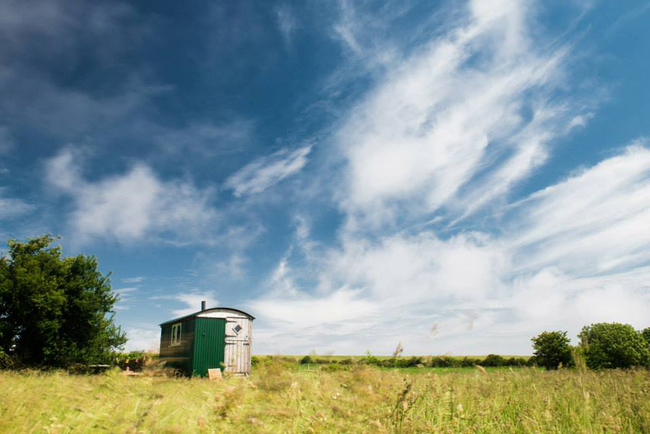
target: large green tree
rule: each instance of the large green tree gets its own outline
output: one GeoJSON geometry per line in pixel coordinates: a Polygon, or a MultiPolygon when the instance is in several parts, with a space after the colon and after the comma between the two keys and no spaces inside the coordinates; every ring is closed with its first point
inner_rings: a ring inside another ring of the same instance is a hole
{"type": "Polygon", "coordinates": [[[642,336],[644,337],[647,342],[649,347],[650,347],[650,327],[648,327],[641,331],[642,336]]]}
{"type": "Polygon", "coordinates": [[[81,255],[63,258],[61,248],[52,244],[56,239],[48,234],[25,242],[8,241],[8,255],[0,257],[0,351],[17,359],[24,365],[65,367],[75,364],[100,363],[108,360],[112,351],[122,347],[127,340],[120,327],[114,325],[112,308],[118,299],[111,289],[110,275],[103,275],[98,269],[96,257],[81,255]]]}
{"type": "Polygon", "coordinates": [[[567,336],[567,332],[561,331],[554,331],[550,332],[544,332],[532,339],[533,344],[535,361],[538,365],[550,370],[557,369],[561,366],[568,367],[574,365],[571,350],[570,341],[567,336]]]}
{"type": "Polygon", "coordinates": [[[629,368],[635,366],[648,366],[650,355],[647,343],[642,334],[634,329],[631,325],[616,323],[597,323],[583,328],[579,336],[586,360],[587,366],[593,369],[614,368],[629,368]]]}

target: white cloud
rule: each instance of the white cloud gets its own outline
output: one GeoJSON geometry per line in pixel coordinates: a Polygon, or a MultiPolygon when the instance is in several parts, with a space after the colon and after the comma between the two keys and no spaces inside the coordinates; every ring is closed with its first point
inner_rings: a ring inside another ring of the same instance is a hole
{"type": "Polygon", "coordinates": [[[276,8],[276,14],[277,24],[283,38],[285,45],[289,48],[291,47],[292,43],[293,34],[297,27],[297,22],[294,14],[290,5],[284,4],[276,8]]]}
{"type": "MultiPolygon", "coordinates": [[[[650,150],[637,144],[617,155],[534,194],[514,206],[503,224],[503,236],[490,235],[473,232],[442,239],[431,229],[416,233],[374,237],[375,242],[355,232],[345,234],[342,247],[332,249],[308,270],[293,270],[286,256],[269,279],[270,291],[249,305],[259,317],[261,333],[273,344],[274,351],[303,352],[312,349],[360,354],[367,349],[387,355],[399,340],[410,354],[440,354],[450,351],[458,354],[498,352],[506,354],[530,354],[530,338],[544,330],[556,329],[565,330],[574,338],[582,326],[601,321],[616,321],[629,323],[638,328],[646,327],[650,304],[650,219],[646,212],[650,205],[650,150]],[[311,272],[322,282],[313,293],[300,287],[300,277],[311,272]],[[304,324],[297,338],[295,331],[296,324],[304,324]]],[[[271,345],[258,342],[262,352],[271,345]]]]}
{"type": "Polygon", "coordinates": [[[183,293],[170,297],[172,299],[186,305],[186,308],[175,309],[171,311],[173,315],[179,317],[191,314],[200,310],[202,301],[206,301],[206,307],[209,308],[218,306],[216,295],[213,291],[209,291],[205,292],[199,292],[183,293]]]}
{"type": "Polygon", "coordinates": [[[597,165],[535,194],[515,207],[513,211],[515,221],[512,233],[512,248],[517,250],[523,260],[516,262],[519,269],[538,268],[553,263],[558,265],[562,270],[580,275],[585,274],[607,273],[635,265],[641,265],[650,261],[650,182],[650,150],[637,142],[622,154],[603,161],[597,165]]]}
{"type": "Polygon", "coordinates": [[[347,0],[341,0],[339,3],[341,11],[341,20],[335,24],[333,29],[336,35],[345,45],[349,49],[354,53],[358,55],[362,53],[363,49],[357,40],[356,34],[359,32],[357,19],[355,19],[355,14],[354,7],[347,2],[347,0]]]}
{"type": "Polygon", "coordinates": [[[259,193],[278,183],[288,177],[299,172],[308,162],[307,158],[312,148],[311,144],[303,147],[292,150],[285,148],[269,156],[258,158],[241,169],[227,179],[223,186],[227,189],[233,190],[233,194],[237,197],[259,193]]]}
{"type": "Polygon", "coordinates": [[[140,283],[144,281],[145,279],[145,277],[141,276],[137,276],[133,277],[127,278],[122,278],[121,281],[125,283],[140,283]]]}
{"type": "Polygon", "coordinates": [[[360,104],[354,107],[336,138],[341,152],[347,158],[348,166],[346,193],[340,195],[341,206],[353,217],[372,223],[387,223],[405,217],[417,218],[444,207],[463,217],[508,192],[514,184],[527,176],[546,160],[548,143],[568,131],[567,126],[576,116],[576,111],[568,101],[555,102],[551,97],[565,78],[566,49],[561,47],[551,52],[535,49],[529,41],[527,23],[530,6],[522,2],[471,2],[465,23],[419,48],[409,57],[388,63],[385,76],[360,104]]]}
{"type": "Polygon", "coordinates": [[[125,351],[137,351],[141,350],[157,352],[159,350],[160,338],[160,328],[154,325],[147,327],[127,327],[125,330],[128,340],[125,346],[125,351]]]}
{"type": "MultiPolygon", "coordinates": [[[[339,244],[296,261],[296,253],[311,245],[309,226],[299,219],[294,241],[267,280],[268,292],[248,304],[258,318],[256,352],[300,353],[312,350],[356,354],[369,350],[388,355],[400,340],[408,354],[475,353],[530,354],[530,338],[545,330],[567,330],[573,339],[582,326],[599,321],[620,321],[647,328],[650,299],[650,152],[644,139],[605,160],[511,204],[510,191],[552,158],[552,144],[574,129],[586,126],[593,113],[570,88],[569,49],[561,44],[546,44],[534,23],[535,4],[521,1],[478,0],[469,2],[462,19],[450,20],[453,26],[406,57],[395,56],[384,61],[385,73],[375,75],[376,85],[349,111],[333,138],[347,163],[336,195],[344,220],[336,239],[339,244]],[[493,228],[489,234],[472,228],[493,228]],[[456,229],[462,219],[466,231],[456,229]]],[[[334,30],[360,62],[373,63],[372,54],[366,55],[366,27],[373,17],[359,18],[349,3],[341,2],[342,17],[334,30]]]]}
{"type": "Polygon", "coordinates": [[[114,309],[119,311],[122,310],[129,310],[131,306],[130,305],[133,300],[133,297],[139,288],[137,287],[121,287],[123,288],[113,289],[113,292],[118,295],[119,299],[118,303],[114,307],[114,309]]]}
{"type": "MultiPolygon", "coordinates": [[[[0,220],[13,219],[24,215],[36,209],[35,206],[21,199],[12,197],[4,197],[0,196],[0,220]]],[[[5,189],[0,187],[0,195],[5,194],[5,189]]]]}
{"type": "Polygon", "coordinates": [[[175,243],[210,242],[210,231],[218,215],[211,205],[212,192],[199,190],[189,182],[180,180],[163,181],[145,164],[136,164],[125,173],[94,182],[88,181],[81,176],[81,169],[72,150],[68,147],[47,163],[47,178],[51,185],[74,199],[74,208],[70,216],[70,225],[76,241],[83,243],[96,238],[103,238],[125,243],[151,238],[175,243]]]}

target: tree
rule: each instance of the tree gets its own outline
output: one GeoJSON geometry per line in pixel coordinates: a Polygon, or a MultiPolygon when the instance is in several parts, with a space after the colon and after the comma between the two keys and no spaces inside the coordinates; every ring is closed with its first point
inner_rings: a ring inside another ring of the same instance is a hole
{"type": "Polygon", "coordinates": [[[641,333],[650,348],[650,327],[646,327],[641,333]]]}
{"type": "Polygon", "coordinates": [[[550,370],[558,369],[560,366],[569,367],[574,365],[571,351],[570,340],[567,336],[567,332],[559,331],[553,331],[551,332],[544,332],[537,336],[531,339],[533,343],[535,361],[538,365],[550,370]]]}
{"type": "Polygon", "coordinates": [[[51,245],[56,239],[48,234],[25,242],[8,241],[9,255],[0,257],[0,351],[29,366],[42,366],[65,367],[75,364],[99,363],[107,361],[112,351],[121,348],[126,341],[125,333],[114,324],[112,309],[118,298],[112,293],[109,274],[105,276],[97,270],[97,261],[95,257],[82,255],[62,258],[61,247],[51,245]]]}
{"type": "Polygon", "coordinates": [[[650,359],[650,354],[647,343],[642,334],[634,329],[631,325],[616,323],[598,323],[583,328],[579,336],[586,360],[587,366],[593,369],[612,368],[629,368],[635,366],[647,366],[650,359]]]}

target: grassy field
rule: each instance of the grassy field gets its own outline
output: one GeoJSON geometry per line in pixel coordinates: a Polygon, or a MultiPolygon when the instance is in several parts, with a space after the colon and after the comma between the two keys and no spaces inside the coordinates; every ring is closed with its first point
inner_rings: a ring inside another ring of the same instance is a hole
{"type": "Polygon", "coordinates": [[[62,373],[33,373],[0,372],[0,433],[149,433],[164,434],[203,433],[585,433],[650,433],[650,374],[648,370],[595,372],[579,370],[547,372],[529,368],[488,370],[470,369],[448,371],[443,375],[435,370],[390,370],[359,366],[332,372],[321,369],[304,371],[280,362],[257,368],[250,379],[230,378],[221,382],[141,376],[129,377],[115,371],[99,376],[73,376],[62,373]]]}

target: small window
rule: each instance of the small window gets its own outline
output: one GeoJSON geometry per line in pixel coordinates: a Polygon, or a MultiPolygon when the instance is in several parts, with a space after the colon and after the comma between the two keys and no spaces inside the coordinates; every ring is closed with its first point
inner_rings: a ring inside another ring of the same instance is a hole
{"type": "Polygon", "coordinates": [[[179,346],[181,343],[181,323],[172,325],[171,334],[171,342],[170,346],[179,346]]]}
{"type": "Polygon", "coordinates": [[[237,335],[238,335],[243,328],[238,324],[233,328],[234,333],[237,335]]]}

